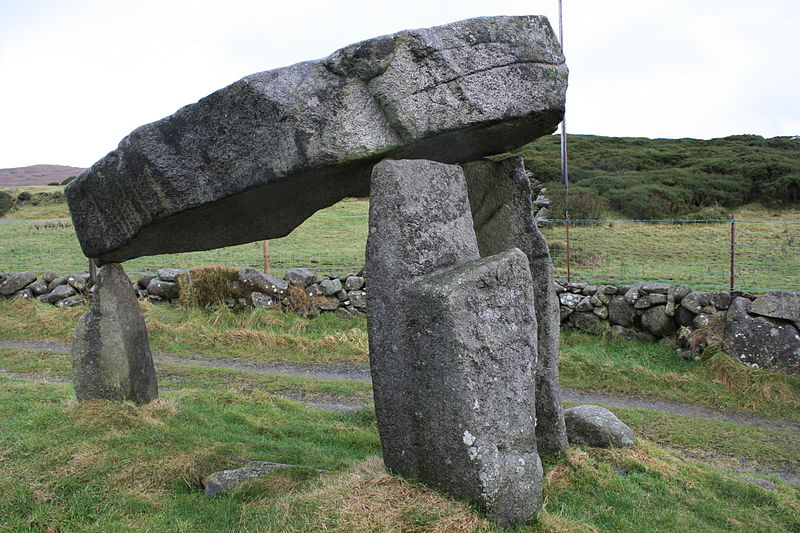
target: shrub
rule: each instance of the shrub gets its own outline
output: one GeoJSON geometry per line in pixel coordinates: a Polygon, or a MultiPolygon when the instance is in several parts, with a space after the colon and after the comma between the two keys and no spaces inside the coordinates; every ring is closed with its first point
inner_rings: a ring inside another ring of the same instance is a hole
{"type": "Polygon", "coordinates": [[[0,217],[4,216],[7,213],[12,209],[14,204],[13,197],[8,193],[4,191],[0,191],[0,217]]]}
{"type": "Polygon", "coordinates": [[[180,275],[177,280],[180,305],[185,308],[197,308],[208,309],[225,306],[227,301],[245,296],[241,292],[234,289],[233,282],[238,279],[238,271],[235,267],[221,266],[207,266],[193,269],[180,275]]]}
{"type": "MultiPolygon", "coordinates": [[[[591,188],[576,186],[571,186],[569,192],[569,212],[572,219],[579,220],[593,220],[605,218],[610,208],[608,201],[591,188]]],[[[559,183],[549,183],[547,194],[551,201],[550,210],[550,218],[563,218],[566,204],[566,189],[559,183]]]]}

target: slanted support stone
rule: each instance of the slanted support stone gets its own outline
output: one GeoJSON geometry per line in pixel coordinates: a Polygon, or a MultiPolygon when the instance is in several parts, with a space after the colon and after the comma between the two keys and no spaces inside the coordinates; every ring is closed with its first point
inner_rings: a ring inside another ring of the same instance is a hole
{"type": "Polygon", "coordinates": [[[535,221],[531,209],[531,184],[521,157],[513,157],[497,162],[482,160],[463,165],[466,178],[474,227],[481,256],[486,257],[514,247],[519,248],[528,258],[536,306],[535,310],[538,330],[538,354],[533,354],[536,361],[536,411],[538,420],[536,431],[539,452],[543,454],[559,453],[567,449],[567,437],[561,401],[558,367],[560,339],[560,320],[559,301],[554,288],[552,264],[548,246],[535,221]]]}
{"type": "Polygon", "coordinates": [[[506,527],[529,519],[539,510],[542,487],[542,467],[538,453],[535,426],[535,384],[536,322],[528,258],[517,248],[503,253],[459,264],[443,270],[411,286],[410,300],[416,303],[417,312],[411,323],[413,352],[412,356],[414,439],[420,450],[418,479],[455,496],[475,503],[488,518],[506,527]]]}
{"type": "Polygon", "coordinates": [[[126,400],[141,404],[155,400],[158,396],[157,381],[142,311],[133,292],[131,283],[120,264],[112,263],[103,266],[99,272],[90,310],[79,319],[71,349],[75,389],[78,400],[102,399],[113,400],[126,400]]]}
{"type": "Polygon", "coordinates": [[[481,259],[473,226],[463,169],[422,159],[379,162],[373,172],[367,259],[370,287],[368,325],[375,404],[385,464],[395,473],[421,480],[478,505],[493,521],[506,526],[530,519],[539,506],[541,490],[541,468],[536,445],[535,377],[537,325],[529,262],[521,251],[515,250],[481,259]]]}

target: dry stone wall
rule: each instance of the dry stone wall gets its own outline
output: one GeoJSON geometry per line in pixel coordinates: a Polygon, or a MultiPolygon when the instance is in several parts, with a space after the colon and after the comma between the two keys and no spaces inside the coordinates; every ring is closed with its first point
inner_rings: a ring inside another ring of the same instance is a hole
{"type": "Polygon", "coordinates": [[[686,285],[651,283],[627,285],[595,285],[581,282],[555,283],[560,305],[561,326],[597,334],[611,334],[647,341],[674,339],[677,353],[685,359],[697,359],[710,342],[720,343],[727,353],[752,367],[772,369],[791,374],[800,374],[800,301],[797,294],[789,291],[773,291],[757,296],[743,291],[713,290],[696,290],[686,285]]]}
{"type": "MultiPolygon", "coordinates": [[[[621,285],[595,285],[583,282],[555,282],[559,305],[561,327],[580,330],[595,334],[610,334],[646,341],[675,340],[677,355],[688,360],[698,359],[710,340],[720,341],[727,352],[745,364],[760,368],[769,368],[792,374],[800,374],[800,301],[797,294],[789,291],[774,291],[757,296],[743,291],[713,290],[696,290],[690,286],[661,283],[645,283],[621,285]]],[[[242,268],[231,292],[244,296],[229,298],[225,305],[236,309],[259,308],[298,312],[298,304],[290,298],[289,286],[300,288],[307,297],[299,311],[306,316],[313,317],[329,311],[347,319],[365,315],[367,308],[367,277],[364,271],[349,275],[318,275],[306,268],[292,269],[281,279],[251,268],[242,268]]],[[[43,273],[27,272],[0,275],[0,297],[36,299],[62,308],[88,304],[94,287],[88,273],[60,276],[52,270],[43,273]]],[[[179,297],[176,279],[184,270],[165,268],[140,276],[134,287],[137,297],[154,302],[177,302],[179,297]]]]}

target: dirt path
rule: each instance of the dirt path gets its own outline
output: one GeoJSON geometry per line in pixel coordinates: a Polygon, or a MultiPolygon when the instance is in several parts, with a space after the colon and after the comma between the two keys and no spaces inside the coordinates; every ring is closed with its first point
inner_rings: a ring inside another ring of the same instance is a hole
{"type": "MultiPolygon", "coordinates": [[[[562,401],[583,404],[590,403],[601,404],[607,407],[624,407],[639,408],[693,418],[734,423],[755,428],[772,430],[800,437],[800,423],[769,419],[748,413],[728,412],[695,405],[654,398],[614,394],[606,391],[587,391],[571,389],[562,389],[562,401]]],[[[169,364],[198,366],[207,368],[228,369],[263,374],[313,378],[329,380],[351,380],[371,382],[368,368],[356,365],[336,366],[255,364],[223,359],[208,359],[197,353],[188,357],[156,352],[154,356],[155,361],[169,364]]],[[[800,485],[800,473],[793,468],[777,469],[772,466],[749,462],[739,458],[729,458],[726,462],[687,454],[689,458],[734,472],[744,472],[777,475],[792,485],[800,485]]],[[[70,345],[48,340],[0,340],[0,348],[36,351],[50,351],[60,353],[69,353],[70,345]]],[[[278,395],[326,410],[354,410],[363,407],[363,402],[354,403],[347,398],[332,398],[336,403],[322,403],[289,392],[278,395]]],[[[0,376],[10,377],[32,381],[55,382],[68,382],[66,378],[32,374],[8,373],[0,367],[0,376]]]]}
{"type": "MultiPolygon", "coordinates": [[[[655,398],[623,395],[602,391],[586,391],[564,388],[562,392],[562,399],[567,402],[580,403],[597,403],[609,407],[626,407],[639,408],[694,418],[734,423],[757,428],[774,430],[800,436],[800,424],[786,421],[768,419],[754,414],[735,412],[728,412],[700,406],[655,398]]],[[[254,373],[334,380],[352,380],[370,382],[371,378],[367,368],[354,365],[340,366],[255,364],[223,359],[207,359],[199,354],[186,357],[156,352],[154,356],[155,361],[173,364],[191,365],[210,368],[240,370],[254,373]]],[[[69,345],[53,341],[25,340],[0,340],[0,348],[46,351],[69,353],[69,345]]],[[[333,409],[346,409],[349,404],[330,404],[333,409]]],[[[329,404],[314,404],[321,407],[328,406],[329,404]]],[[[357,408],[361,404],[352,406],[357,408]]]]}

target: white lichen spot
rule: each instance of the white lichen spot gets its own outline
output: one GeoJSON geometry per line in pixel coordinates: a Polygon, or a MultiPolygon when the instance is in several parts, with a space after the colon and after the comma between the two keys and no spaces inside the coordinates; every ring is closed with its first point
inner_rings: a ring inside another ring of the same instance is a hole
{"type": "Polygon", "coordinates": [[[478,410],[480,409],[479,399],[478,401],[477,397],[474,401],[473,409],[477,411],[478,410]]]}
{"type": "Polygon", "coordinates": [[[526,463],[525,459],[521,457],[518,460],[520,465],[524,466],[526,463]]]}
{"type": "Polygon", "coordinates": [[[478,448],[473,446],[472,446],[468,448],[468,453],[470,460],[475,460],[478,454],[478,448]]]}
{"type": "Polygon", "coordinates": [[[470,446],[471,446],[475,443],[476,439],[469,431],[470,430],[465,430],[463,436],[463,441],[465,445],[470,446]]]}

